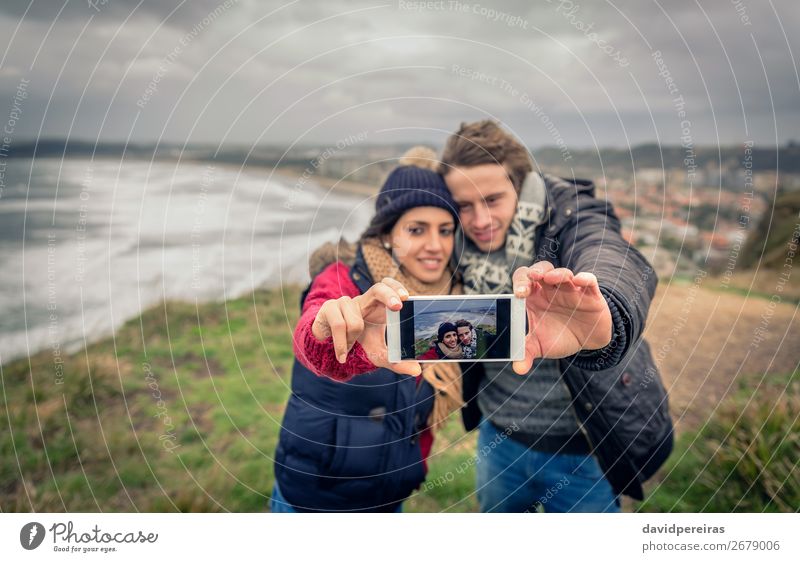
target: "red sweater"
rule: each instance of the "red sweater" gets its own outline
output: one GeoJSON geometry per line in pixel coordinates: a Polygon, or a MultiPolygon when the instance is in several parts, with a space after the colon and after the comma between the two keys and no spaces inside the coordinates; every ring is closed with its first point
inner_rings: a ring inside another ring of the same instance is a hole
{"type": "MultiPolygon", "coordinates": [[[[312,325],[320,308],[327,300],[336,299],[342,296],[355,297],[362,293],[349,276],[350,268],[341,262],[335,262],[327,267],[315,277],[304,303],[300,318],[294,332],[293,343],[295,356],[303,365],[316,374],[340,381],[347,381],[355,376],[373,371],[378,368],[369,360],[365,351],[359,342],[355,342],[347,357],[347,361],[342,365],[335,357],[332,336],[321,342],[316,339],[312,332],[312,325]]],[[[419,435],[419,442],[424,466],[427,472],[426,462],[432,447],[433,435],[429,428],[425,428],[419,435]]],[[[422,381],[419,377],[416,384],[422,381]]]]}

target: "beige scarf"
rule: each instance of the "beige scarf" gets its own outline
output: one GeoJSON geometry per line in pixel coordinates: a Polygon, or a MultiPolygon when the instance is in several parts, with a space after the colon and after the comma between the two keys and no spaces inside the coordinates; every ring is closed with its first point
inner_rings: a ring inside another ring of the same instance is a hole
{"type": "Polygon", "coordinates": [[[460,346],[457,346],[457,349],[453,350],[449,349],[443,342],[437,342],[436,344],[441,352],[446,358],[451,359],[463,359],[463,353],[460,346]]]}
{"type": "MultiPolygon", "coordinates": [[[[402,283],[409,291],[411,295],[434,295],[463,294],[462,286],[448,266],[440,280],[432,283],[426,283],[406,273],[400,265],[393,258],[390,251],[385,250],[378,239],[368,239],[361,242],[362,252],[373,280],[377,282],[386,277],[390,277],[402,283]]],[[[422,377],[434,388],[435,394],[434,407],[428,419],[428,426],[434,429],[446,422],[450,414],[458,410],[463,406],[461,372],[459,365],[452,363],[423,363],[422,377]]]]}

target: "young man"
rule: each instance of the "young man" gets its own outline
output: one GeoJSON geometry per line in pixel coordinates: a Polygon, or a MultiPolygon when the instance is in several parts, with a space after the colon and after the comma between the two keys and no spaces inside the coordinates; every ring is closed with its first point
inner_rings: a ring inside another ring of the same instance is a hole
{"type": "Polygon", "coordinates": [[[619,511],[620,493],[642,500],[642,483],[664,462],[672,448],[672,428],[666,396],[648,348],[641,336],[657,280],[645,258],[621,237],[619,222],[610,204],[595,197],[592,182],[564,179],[532,172],[531,158],[522,144],[491,120],[463,125],[445,144],[440,171],[459,208],[462,236],[454,254],[468,293],[513,293],[526,299],[529,326],[525,360],[511,364],[487,363],[479,378],[464,382],[464,422],[468,430],[479,425],[477,489],[481,511],[619,511]]]}
{"type": "Polygon", "coordinates": [[[477,340],[474,329],[471,323],[464,319],[459,319],[455,324],[457,331],[458,340],[463,350],[463,355],[465,359],[472,359],[476,357],[477,351],[477,340]]]}

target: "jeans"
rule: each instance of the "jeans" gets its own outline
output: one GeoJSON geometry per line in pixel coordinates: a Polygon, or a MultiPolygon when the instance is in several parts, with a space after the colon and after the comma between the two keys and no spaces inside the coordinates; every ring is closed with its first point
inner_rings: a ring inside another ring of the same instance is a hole
{"type": "MultiPolygon", "coordinates": [[[[283,496],[276,481],[274,485],[272,496],[270,500],[270,509],[272,513],[298,513],[287,501],[283,496]]],[[[402,503],[399,503],[395,513],[402,513],[402,503]]]]}
{"type": "Polygon", "coordinates": [[[478,442],[478,455],[476,464],[477,480],[477,495],[481,512],[525,512],[538,511],[540,506],[547,512],[620,512],[620,504],[596,459],[591,455],[548,453],[529,449],[485,419],[480,424],[478,442]]]}
{"type": "Polygon", "coordinates": [[[272,496],[270,500],[270,509],[272,513],[298,513],[285,499],[282,495],[278,486],[277,482],[274,484],[272,496]]]}

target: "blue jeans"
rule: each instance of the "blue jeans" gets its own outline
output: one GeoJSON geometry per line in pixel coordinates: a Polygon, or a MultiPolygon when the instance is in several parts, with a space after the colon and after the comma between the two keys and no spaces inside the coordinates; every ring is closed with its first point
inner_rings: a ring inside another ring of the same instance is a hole
{"type": "Polygon", "coordinates": [[[526,512],[537,511],[540,505],[546,512],[620,512],[619,502],[596,459],[592,455],[558,454],[535,451],[514,440],[506,433],[484,419],[480,425],[478,441],[478,455],[476,464],[478,501],[482,512],[526,512]]]}
{"type": "MultiPolygon", "coordinates": [[[[283,496],[276,481],[274,485],[272,496],[270,500],[270,509],[272,513],[298,513],[287,501],[283,496]]],[[[396,513],[402,513],[402,503],[400,503],[396,509],[396,513]]]]}
{"type": "Polygon", "coordinates": [[[277,482],[274,484],[272,496],[270,500],[270,509],[272,513],[297,513],[295,509],[285,499],[282,495],[278,486],[277,482]]]}

